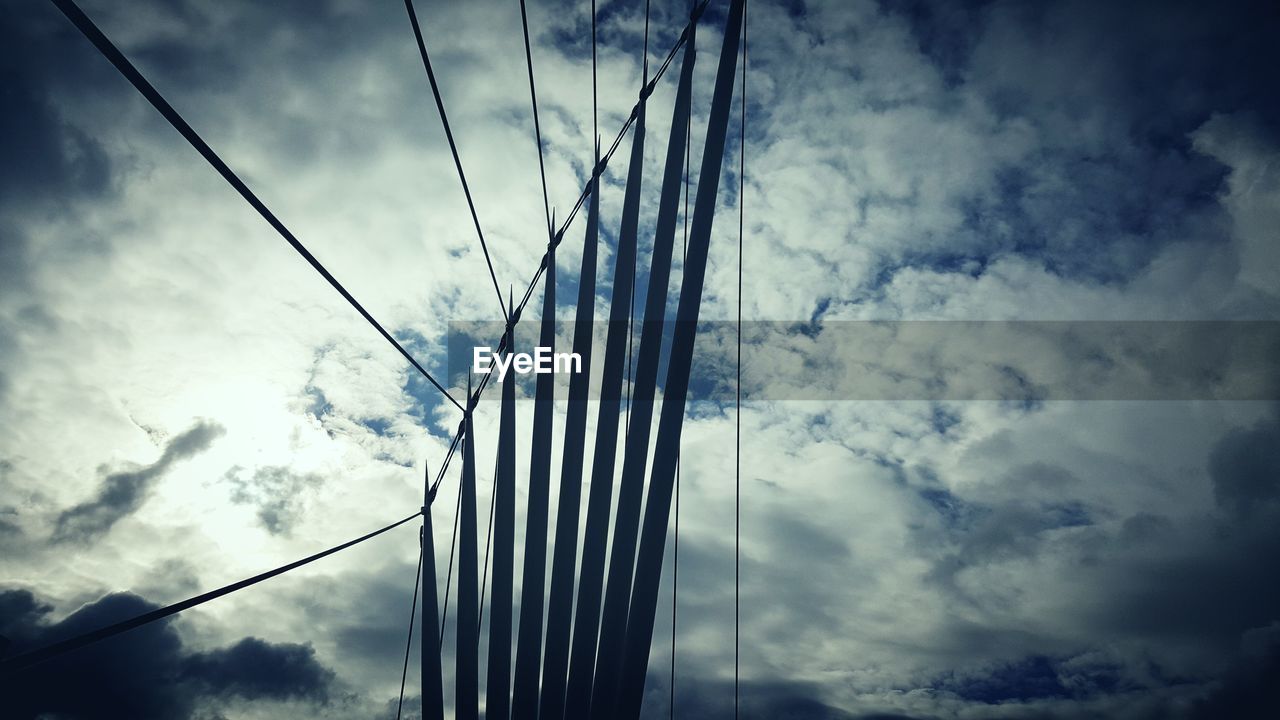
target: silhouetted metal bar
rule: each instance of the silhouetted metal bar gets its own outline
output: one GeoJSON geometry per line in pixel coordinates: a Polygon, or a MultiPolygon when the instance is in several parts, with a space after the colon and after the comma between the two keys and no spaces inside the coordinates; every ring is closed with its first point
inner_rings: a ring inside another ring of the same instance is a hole
{"type": "MultiPolygon", "coordinates": [[[[653,78],[648,80],[642,89],[642,93],[649,94],[665,72],[687,37],[689,29],[696,20],[691,20],[690,24],[684,28],[676,43],[672,46],[653,78]]],[[[636,118],[640,103],[638,102],[611,144],[593,173],[598,176],[603,170],[620,144],[623,137],[636,118]]],[[[588,197],[589,185],[584,187],[564,222],[556,233],[557,241],[561,238],[576,217],[579,210],[588,197]]],[[[695,16],[700,14],[711,0],[703,0],[696,6],[695,16]]],[[[539,275],[535,274],[530,283],[530,289],[536,284],[539,275]]],[[[518,306],[523,307],[523,302],[518,306]]]]}
{"type": "MultiPolygon", "coordinates": [[[[497,467],[495,477],[493,549],[493,576],[490,588],[490,618],[486,697],[486,719],[491,720],[507,720],[510,715],[513,580],[514,576],[514,548],[516,491],[515,486],[515,377],[509,377],[502,385],[501,393],[497,467]]],[[[514,352],[513,329],[510,325],[504,343],[509,353],[514,352]]]]}
{"type": "Polygon", "coordinates": [[[422,608],[420,616],[421,651],[421,684],[422,716],[424,720],[444,720],[443,680],[441,654],[441,635],[437,624],[440,614],[437,596],[437,585],[431,507],[435,494],[434,489],[424,488],[424,501],[421,546],[421,584],[422,608]]]}
{"type": "MultiPolygon", "coordinates": [[[[546,550],[547,546],[553,423],[554,375],[550,373],[537,374],[533,424],[521,601],[512,702],[512,720],[537,720],[538,706],[538,689],[541,665],[543,618],[546,587],[546,550]]],[[[555,336],[555,283],[556,275],[554,246],[550,246],[547,257],[539,345],[554,352],[555,336]]]]}
{"type": "MultiPolygon", "coordinates": [[[[635,120],[637,110],[633,108],[632,112],[617,134],[609,149],[594,166],[592,173],[577,199],[570,214],[559,227],[554,236],[556,245],[560,243],[581,206],[589,196],[592,182],[604,172],[612,155],[635,120]]],[[[537,269],[527,285],[520,303],[516,305],[515,312],[509,314],[512,323],[518,323],[520,315],[532,294],[545,269],[545,254],[537,269]]],[[[645,87],[653,89],[685,41],[688,34],[687,26],[667,55],[654,76],[645,87]]],[[[477,404],[490,376],[486,374],[474,392],[473,401],[477,404]]],[[[454,445],[459,442],[462,433],[461,422],[453,440],[454,445]]],[[[697,6],[696,17],[710,0],[702,0],[697,6]]],[[[440,476],[447,470],[451,453],[441,467],[440,476]]]]}
{"type": "Polygon", "coordinates": [[[570,382],[551,579],[539,717],[546,720],[563,718],[565,682],[567,677],[581,492],[585,447],[595,300],[599,202],[597,186],[590,202],[579,282],[572,351],[581,357],[581,372],[572,376],[570,382]]]}
{"type": "Polygon", "coordinates": [[[599,404],[599,411],[575,617],[565,704],[565,718],[585,718],[589,710],[595,665],[610,509],[625,358],[634,267],[636,260],[636,234],[645,132],[645,103],[643,99],[638,108],[613,277],[613,286],[599,404]]]}
{"type": "Polygon", "coordinates": [[[291,246],[389,342],[447,399],[461,410],[463,406],[397,341],[380,324],[310,252],[163,97],[83,12],[73,0],[51,0],[80,31],[188,142],[291,246]]]}
{"type": "Polygon", "coordinates": [[[460,720],[475,720],[478,716],[478,666],[479,644],[478,613],[478,540],[475,469],[475,439],[472,412],[469,407],[464,419],[463,464],[460,505],[461,511],[458,559],[456,677],[455,715],[460,720]]]}
{"type": "Polygon", "coordinates": [[[608,716],[629,720],[639,718],[657,605],[659,585],[695,339],[727,131],[745,0],[732,0],[718,68],[683,277],[647,501],[628,620],[622,673],[616,696],[616,710],[608,716]]]}
{"type": "MultiPolygon", "coordinates": [[[[653,257],[640,342],[635,392],[632,402],[632,418],[627,432],[610,564],[609,586],[600,638],[600,659],[597,664],[596,694],[610,699],[617,690],[602,683],[619,666],[640,516],[655,391],[682,179],[691,101],[692,75],[696,59],[696,29],[691,29],[686,44],[674,110],[655,233],[653,257]]],[[[607,699],[598,712],[610,712],[607,699]]],[[[593,699],[593,715],[598,711],[593,699]]]]}
{"type": "Polygon", "coordinates": [[[686,43],[668,147],[655,234],[653,256],[640,343],[635,389],[627,433],[614,529],[591,712],[592,717],[611,717],[617,675],[620,671],[635,552],[639,526],[654,399],[683,171],[687,126],[690,113],[692,75],[696,58],[696,25],[691,27],[686,43]]]}

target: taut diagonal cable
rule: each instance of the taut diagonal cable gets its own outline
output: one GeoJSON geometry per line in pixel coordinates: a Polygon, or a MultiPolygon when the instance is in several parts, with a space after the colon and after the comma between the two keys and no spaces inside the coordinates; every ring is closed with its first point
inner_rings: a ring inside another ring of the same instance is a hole
{"type": "Polygon", "coordinates": [[[257,212],[389,342],[446,398],[461,410],[463,408],[434,377],[396,340],[382,326],[315,257],[247,186],[83,12],[73,0],[51,0],[77,28],[156,109],[257,212]]]}
{"type": "Polygon", "coordinates": [[[162,619],[279,575],[328,556],[386,532],[408,522],[421,515],[420,511],[373,532],[303,559],[194,597],[151,611],[97,630],[91,631],[0,662],[0,674],[8,673],[46,661],[94,643],[162,619]]]}
{"type": "MultiPolygon", "coordinates": [[[[610,159],[637,118],[638,110],[634,107],[632,113],[617,133],[608,151],[599,159],[572,210],[556,231],[553,242],[558,245],[576,216],[577,212],[590,194],[592,184],[604,171],[610,159]]],[[[663,75],[676,54],[685,45],[691,28],[697,23],[709,0],[700,0],[696,5],[689,22],[654,75],[643,88],[648,93],[663,75]]],[[[512,326],[518,324],[520,318],[546,268],[546,254],[529,282],[520,302],[516,304],[514,312],[507,313],[508,324],[512,326]]],[[[438,487],[449,464],[462,435],[461,424],[452,440],[450,449],[438,473],[433,489],[438,487]]],[[[480,398],[494,374],[490,373],[482,377],[470,400],[473,406],[478,405],[480,398]]],[[[499,343],[499,352],[505,346],[499,343]]]]}
{"type": "Polygon", "coordinates": [[[528,27],[526,5],[525,0],[520,0],[520,6],[525,52],[529,83],[536,141],[538,150],[538,158],[545,214],[549,237],[554,230],[550,209],[543,154],[537,98],[528,27]]]}
{"type": "Polygon", "coordinates": [[[411,0],[405,0],[406,9],[409,16],[419,50],[448,143],[482,250],[504,320],[508,320],[497,278],[469,188],[442,98],[413,4],[411,0]]]}
{"type": "Polygon", "coordinates": [[[399,695],[396,718],[400,720],[402,713],[405,687],[407,676],[407,671],[412,642],[414,623],[416,617],[417,601],[421,578],[421,573],[423,558],[423,540],[420,538],[420,550],[415,571],[415,581],[411,604],[411,611],[408,626],[399,695]]]}

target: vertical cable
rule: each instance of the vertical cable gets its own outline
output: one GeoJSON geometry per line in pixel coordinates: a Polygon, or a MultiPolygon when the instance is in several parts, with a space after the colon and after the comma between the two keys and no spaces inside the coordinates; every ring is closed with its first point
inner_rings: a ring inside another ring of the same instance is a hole
{"type": "Polygon", "coordinates": [[[483,618],[485,606],[485,597],[490,565],[490,552],[493,542],[494,518],[497,496],[497,484],[498,462],[495,457],[495,466],[493,486],[491,494],[491,505],[489,514],[488,527],[486,531],[486,544],[484,560],[482,567],[482,575],[479,599],[478,632],[483,624],[483,618]]]}
{"type": "Polygon", "coordinates": [[[446,575],[446,585],[442,610],[440,636],[440,646],[443,647],[444,637],[444,631],[446,624],[449,605],[449,594],[451,587],[452,575],[456,548],[458,540],[458,526],[461,513],[462,494],[460,486],[455,512],[450,550],[450,558],[446,575]]]}
{"type": "Polygon", "coordinates": [[[415,572],[415,582],[406,642],[398,704],[396,716],[397,720],[401,718],[408,665],[412,642],[414,623],[416,617],[417,599],[421,578],[421,573],[425,544],[423,540],[424,529],[420,529],[420,551],[415,572]]]}
{"type": "MultiPolygon", "coordinates": [[[[597,93],[597,48],[596,25],[596,7],[595,0],[591,0],[591,28],[592,50],[592,91],[593,113],[593,136],[596,147],[596,165],[598,166],[599,160],[598,102],[597,93]]],[[[593,176],[597,168],[593,166],[593,176]]]]}
{"type": "Polygon", "coordinates": [[[740,450],[741,430],[741,348],[744,223],[745,210],[744,193],[746,111],[747,103],[747,21],[744,1],[742,33],[743,37],[740,144],[739,159],[739,227],[737,281],[737,329],[735,423],[735,526],[734,663],[734,716],[736,720],[739,714],[740,680],[740,547],[741,512],[740,450]]]}

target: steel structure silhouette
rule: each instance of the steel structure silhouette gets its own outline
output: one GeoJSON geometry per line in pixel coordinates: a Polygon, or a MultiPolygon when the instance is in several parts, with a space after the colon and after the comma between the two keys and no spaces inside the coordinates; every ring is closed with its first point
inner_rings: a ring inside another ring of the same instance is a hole
{"type": "MultiPolygon", "coordinates": [[[[462,468],[454,525],[457,573],[453,713],[462,720],[480,717],[480,650],[486,644],[485,716],[491,720],[638,719],[648,665],[695,341],[741,41],[745,92],[745,0],[729,0],[693,211],[687,214],[689,135],[697,27],[709,0],[694,4],[684,30],[651,79],[648,75],[648,4],[646,11],[644,76],[637,103],[605,154],[596,140],[591,177],[560,226],[556,227],[548,196],[525,0],[520,5],[547,229],[547,250],[519,302],[503,298],[413,2],[404,0],[408,17],[506,327],[496,354],[513,353],[515,328],[540,279],[544,279],[539,344],[551,348],[555,342],[556,250],[584,203],[587,211],[572,344],[586,369],[572,378],[569,390],[550,576],[546,577],[554,425],[552,376],[541,375],[536,381],[519,618],[513,618],[517,484],[514,380],[502,383],[496,465],[483,580],[480,569],[473,414],[492,374],[485,375],[461,403],[364,308],[162,96],[72,0],[51,0],[100,52],[261,216],[463,416],[435,478],[425,475],[423,506],[415,513],[368,534],[287,565],[116,624],[0,661],[0,673],[12,680],[32,666],[274,577],[422,518],[413,604],[420,635],[422,717],[445,718],[442,645],[455,557],[451,543],[443,612],[437,593],[437,561],[432,532],[434,498],[453,458],[461,448],[462,468]],[[679,54],[680,67],[660,193],[649,278],[634,375],[628,389],[617,507],[611,509],[624,378],[630,375],[639,207],[648,104],[656,84],[679,54]],[[589,492],[580,542],[577,522],[582,499],[599,224],[599,180],[629,129],[633,133],[614,265],[589,492]],[[671,266],[682,182],[686,183],[686,253],[651,467],[647,467],[671,266]],[[487,644],[481,636],[486,588],[490,621],[487,644]],[[486,573],[491,549],[492,579],[486,573]]],[[[592,1],[593,121],[595,114],[595,7],[592,1]]],[[[403,672],[407,674],[414,621],[411,616],[403,672]]],[[[735,629],[735,714],[737,709],[737,634],[735,629]]],[[[737,624],[737,566],[735,558],[735,628],[737,624]]],[[[740,138],[745,143],[745,93],[740,138]]]]}

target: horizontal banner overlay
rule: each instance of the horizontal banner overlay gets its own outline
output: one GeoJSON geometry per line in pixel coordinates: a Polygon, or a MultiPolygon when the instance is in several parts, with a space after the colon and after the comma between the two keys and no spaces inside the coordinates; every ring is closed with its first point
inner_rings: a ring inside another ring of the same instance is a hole
{"type": "MultiPolygon", "coordinates": [[[[1011,401],[1094,400],[1280,400],[1280,321],[840,321],[815,323],[767,321],[742,323],[742,390],[743,401],[840,400],[1011,401]]],[[[689,400],[732,403],[736,395],[737,326],[732,322],[703,322],[698,325],[689,400]]],[[[448,377],[450,386],[465,387],[479,347],[495,352],[503,331],[502,322],[450,322],[448,336],[448,377]]],[[[590,372],[590,400],[598,399],[608,322],[593,322],[591,356],[583,353],[582,368],[590,372]]],[[[537,323],[521,323],[516,332],[515,352],[531,354],[540,346],[537,323]]],[[[566,354],[573,350],[574,322],[558,323],[555,343],[546,351],[566,354]]],[[[518,383],[520,397],[532,397],[536,374],[507,372],[505,381],[518,383]]],[[[662,362],[658,375],[659,392],[666,381],[666,361],[674,324],[663,324],[662,362]]],[[[556,400],[565,400],[573,372],[555,372],[556,400]]],[[[642,323],[633,325],[632,374],[637,366],[642,323]]]]}

